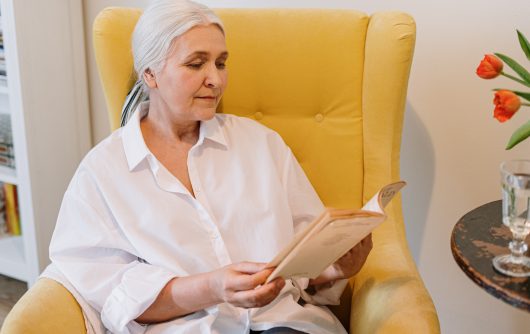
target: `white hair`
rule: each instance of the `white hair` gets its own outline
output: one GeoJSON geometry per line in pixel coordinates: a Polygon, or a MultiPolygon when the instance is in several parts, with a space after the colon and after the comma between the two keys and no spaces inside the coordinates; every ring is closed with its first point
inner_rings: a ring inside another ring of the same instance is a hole
{"type": "Polygon", "coordinates": [[[224,34],[224,28],[221,20],[213,11],[206,6],[187,0],[158,0],[148,7],[147,7],[139,19],[135,27],[132,38],[132,48],[134,63],[134,68],[138,77],[142,82],[145,90],[147,88],[143,80],[143,73],[148,69],[155,71],[160,70],[165,63],[165,61],[171,50],[173,40],[186,32],[195,26],[213,24],[217,25],[224,34]]]}

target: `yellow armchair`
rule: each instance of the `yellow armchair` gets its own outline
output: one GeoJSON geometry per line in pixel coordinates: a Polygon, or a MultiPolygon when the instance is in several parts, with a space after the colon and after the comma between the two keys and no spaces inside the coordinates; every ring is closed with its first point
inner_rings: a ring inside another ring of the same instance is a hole
{"type": "MultiPolygon", "coordinates": [[[[228,63],[230,82],[219,110],[255,119],[279,132],[292,149],[325,204],[334,207],[361,207],[382,185],[399,179],[399,162],[402,126],[407,87],[415,40],[415,22],[407,14],[396,12],[381,12],[370,16],[353,10],[233,9],[219,9],[218,13],[225,24],[230,59],[228,63]]],[[[361,272],[352,279],[339,307],[332,308],[351,333],[440,333],[436,311],[419,275],[408,249],[401,210],[401,200],[399,196],[388,208],[389,218],[373,235],[374,248],[361,272]]],[[[119,127],[121,108],[126,95],[136,79],[133,73],[130,38],[141,9],[107,8],[94,21],[94,43],[99,71],[105,94],[112,129],[119,127]]],[[[68,291],[53,281],[42,278],[17,304],[6,320],[1,334],[62,333],[84,333],[84,321],[78,305],[68,291]],[[60,327],[49,327],[60,322],[60,327]]]]}

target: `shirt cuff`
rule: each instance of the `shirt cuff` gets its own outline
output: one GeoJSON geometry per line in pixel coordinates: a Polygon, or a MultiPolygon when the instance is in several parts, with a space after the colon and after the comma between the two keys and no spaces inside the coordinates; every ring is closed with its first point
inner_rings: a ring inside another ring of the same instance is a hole
{"type": "Polygon", "coordinates": [[[145,327],[133,321],[145,311],[155,300],[163,288],[172,278],[176,277],[175,274],[163,268],[143,263],[139,263],[124,273],[121,281],[112,291],[110,295],[106,300],[101,311],[101,318],[105,327],[113,333],[121,333],[126,334],[130,333],[130,328],[134,332],[143,332],[145,327]]]}
{"type": "Polygon", "coordinates": [[[300,278],[293,281],[300,291],[301,296],[303,300],[307,303],[317,305],[339,305],[341,296],[348,283],[348,279],[337,280],[333,283],[315,286],[315,294],[309,294],[306,290],[309,285],[309,278],[300,278]]]}

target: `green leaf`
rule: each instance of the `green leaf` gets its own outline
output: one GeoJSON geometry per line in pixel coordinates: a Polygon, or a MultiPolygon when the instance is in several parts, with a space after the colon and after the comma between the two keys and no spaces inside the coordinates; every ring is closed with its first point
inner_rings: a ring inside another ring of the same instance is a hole
{"type": "Polygon", "coordinates": [[[517,91],[514,91],[510,89],[500,88],[496,88],[492,90],[495,91],[505,90],[512,91],[513,93],[526,100],[530,102],[530,93],[517,91]]]}
{"type": "Polygon", "coordinates": [[[508,74],[503,71],[502,70],[501,75],[502,75],[519,83],[528,87],[530,87],[530,83],[520,79],[512,75],[508,74]]]}
{"type": "Polygon", "coordinates": [[[514,93],[520,97],[530,102],[530,93],[523,92],[517,91],[513,91],[513,93],[514,93]]]}
{"type": "Polygon", "coordinates": [[[516,30],[518,35],[519,42],[523,51],[525,54],[528,60],[530,60],[530,44],[524,35],[518,30],[516,30]]]}
{"type": "Polygon", "coordinates": [[[510,138],[506,147],[506,150],[509,150],[519,143],[521,142],[530,136],[530,121],[528,121],[528,122],[524,124],[515,131],[510,138]]]}
{"type": "Polygon", "coordinates": [[[523,67],[514,60],[511,58],[505,55],[498,53],[494,54],[498,57],[517,73],[525,82],[530,83],[530,73],[523,67]]]}

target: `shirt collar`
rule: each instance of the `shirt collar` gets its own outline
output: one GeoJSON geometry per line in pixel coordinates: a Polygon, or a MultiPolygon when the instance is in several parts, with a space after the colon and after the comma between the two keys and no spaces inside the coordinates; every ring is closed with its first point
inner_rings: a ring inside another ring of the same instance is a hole
{"type": "MultiPolygon", "coordinates": [[[[141,161],[150,156],[154,157],[146,145],[141,131],[140,124],[141,119],[146,116],[149,110],[149,101],[145,101],[139,105],[132,116],[122,130],[123,145],[128,165],[130,171],[134,169],[141,161]]],[[[201,121],[199,138],[195,146],[199,146],[203,144],[206,139],[220,144],[225,147],[228,147],[228,142],[223,130],[223,120],[217,115],[210,120],[206,121],[201,121]]]]}
{"type": "Polygon", "coordinates": [[[149,107],[149,103],[147,101],[141,103],[134,112],[132,116],[123,128],[122,132],[123,144],[126,157],[129,168],[129,170],[133,170],[137,165],[149,155],[151,154],[144,140],[141,132],[140,123],[141,119],[147,115],[149,107]]]}
{"type": "Polygon", "coordinates": [[[216,114],[212,119],[205,121],[201,121],[201,125],[200,130],[199,139],[196,146],[203,144],[204,140],[207,139],[214,142],[218,143],[225,147],[228,147],[228,142],[225,134],[223,130],[223,120],[220,116],[216,114]]]}

